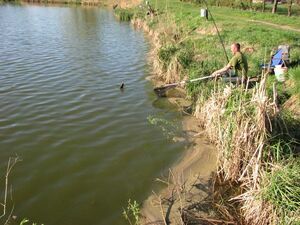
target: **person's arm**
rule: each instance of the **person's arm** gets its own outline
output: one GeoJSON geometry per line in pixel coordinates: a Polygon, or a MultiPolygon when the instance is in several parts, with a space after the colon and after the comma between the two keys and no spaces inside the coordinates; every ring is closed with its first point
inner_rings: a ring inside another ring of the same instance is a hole
{"type": "Polygon", "coordinates": [[[232,67],[230,63],[228,64],[224,67],[223,68],[216,71],[211,75],[213,76],[217,76],[225,72],[226,72],[232,67]]]}
{"type": "Polygon", "coordinates": [[[230,69],[235,67],[237,63],[237,58],[234,56],[229,62],[226,66],[221,69],[216,71],[211,75],[216,76],[217,76],[223,73],[228,71],[230,69]]]}

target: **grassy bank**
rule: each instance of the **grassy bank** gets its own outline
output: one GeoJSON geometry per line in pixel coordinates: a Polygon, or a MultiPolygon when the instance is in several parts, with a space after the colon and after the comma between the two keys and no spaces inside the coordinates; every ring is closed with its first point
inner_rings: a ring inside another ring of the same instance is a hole
{"type": "MultiPolygon", "coordinates": [[[[261,81],[245,88],[231,86],[219,81],[209,81],[196,84],[191,84],[186,87],[188,97],[194,101],[194,113],[210,139],[219,148],[218,173],[221,187],[226,182],[231,188],[230,194],[221,191],[216,200],[227,220],[233,220],[240,224],[300,224],[299,212],[300,200],[299,179],[296,175],[300,173],[299,158],[299,128],[299,107],[293,107],[299,105],[300,55],[299,34],[297,30],[300,26],[300,18],[296,16],[288,18],[282,15],[277,15],[226,8],[211,7],[211,11],[216,21],[225,44],[227,53],[230,58],[229,49],[232,42],[241,42],[243,52],[248,56],[250,76],[261,76],[261,81]],[[269,61],[271,51],[281,44],[288,44],[291,48],[291,65],[285,83],[278,83],[273,75],[263,74],[260,68],[260,64],[269,61]],[[264,23],[272,22],[272,25],[264,23]],[[225,212],[231,212],[234,218],[230,214],[225,212]]],[[[208,75],[217,69],[225,65],[227,61],[212,21],[211,16],[207,22],[199,16],[200,5],[175,0],[171,1],[154,0],[150,1],[151,9],[145,5],[130,11],[119,10],[120,19],[133,20],[134,24],[148,32],[153,42],[152,53],[154,70],[160,79],[169,82],[195,78],[208,75]]]]}

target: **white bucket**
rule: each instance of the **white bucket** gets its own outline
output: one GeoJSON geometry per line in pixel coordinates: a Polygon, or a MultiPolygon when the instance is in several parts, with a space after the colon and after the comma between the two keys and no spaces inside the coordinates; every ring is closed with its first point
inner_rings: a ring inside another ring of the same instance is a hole
{"type": "Polygon", "coordinates": [[[284,82],[285,80],[285,74],[286,74],[288,70],[287,67],[276,66],[274,69],[275,76],[278,81],[280,82],[284,82]]]}
{"type": "Polygon", "coordinates": [[[207,18],[208,16],[208,10],[206,9],[202,9],[204,8],[200,9],[200,16],[204,18],[207,18]]]}

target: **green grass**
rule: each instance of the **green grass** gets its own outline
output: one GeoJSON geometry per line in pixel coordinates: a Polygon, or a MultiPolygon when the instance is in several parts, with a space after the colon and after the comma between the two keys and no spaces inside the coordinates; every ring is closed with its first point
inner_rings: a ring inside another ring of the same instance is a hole
{"type": "Polygon", "coordinates": [[[271,75],[268,77],[267,84],[267,88],[268,96],[271,98],[273,98],[273,85],[275,82],[276,86],[276,90],[278,95],[278,99],[277,99],[279,104],[281,105],[287,101],[291,96],[291,92],[290,88],[287,87],[285,83],[278,82],[276,79],[275,75],[271,75]]]}
{"type": "Polygon", "coordinates": [[[117,17],[118,17],[120,21],[131,21],[132,17],[133,19],[134,14],[134,10],[130,9],[125,9],[117,8],[115,11],[115,15],[117,15],[117,17]]]}
{"type": "MultiPolygon", "coordinates": [[[[287,7],[281,6],[278,7],[279,14],[273,14],[268,11],[268,6],[266,12],[263,13],[259,11],[247,10],[236,9],[225,7],[220,7],[210,6],[209,8],[213,15],[225,17],[235,22],[237,22],[241,19],[247,20],[252,19],[260,20],[274,23],[284,25],[288,25],[296,28],[300,28],[300,23],[299,19],[300,11],[300,6],[295,6],[294,8],[296,13],[295,16],[287,17],[280,12],[285,12],[286,8],[287,7]]],[[[150,0],[151,5],[156,8],[166,11],[171,12],[176,14],[176,16],[180,16],[184,19],[187,15],[189,19],[193,18],[194,20],[195,16],[199,17],[201,7],[205,7],[204,5],[187,3],[188,2],[182,2],[178,0],[168,0],[164,1],[160,0],[156,1],[157,0],[150,0]]]]}
{"type": "Polygon", "coordinates": [[[163,62],[164,66],[165,70],[171,61],[172,57],[174,57],[174,56],[179,49],[180,48],[178,48],[174,45],[168,45],[164,46],[159,50],[158,55],[159,59],[163,62]]]}
{"type": "Polygon", "coordinates": [[[279,214],[283,217],[281,219],[282,223],[280,224],[288,224],[284,222],[288,221],[286,220],[293,221],[295,225],[296,223],[300,223],[299,213],[300,205],[300,179],[299,175],[300,171],[300,160],[298,159],[287,161],[283,161],[279,164],[276,164],[271,172],[267,173],[264,179],[264,188],[262,192],[262,197],[266,200],[274,205],[279,214]]]}
{"type": "MultiPolygon", "coordinates": [[[[177,57],[178,61],[183,69],[181,72],[180,77],[187,74],[190,79],[209,75],[214,71],[226,65],[227,61],[220,42],[216,32],[211,18],[207,21],[199,16],[201,5],[177,0],[150,0],[150,4],[159,14],[152,19],[146,19],[147,23],[152,29],[156,29],[160,27],[163,20],[165,24],[176,24],[176,29],[173,28],[173,33],[160,36],[160,39],[163,44],[159,52],[159,57],[166,70],[173,57],[177,57]],[[173,36],[179,36],[178,40],[174,40],[173,36]],[[201,28],[205,31],[201,33],[201,28]]],[[[284,15],[272,14],[268,12],[264,13],[257,11],[244,10],[221,7],[209,7],[219,28],[221,36],[225,44],[227,55],[231,58],[230,45],[234,42],[239,42],[248,59],[249,69],[248,75],[251,77],[261,75],[261,70],[260,65],[270,61],[270,53],[281,44],[288,44],[291,48],[290,56],[291,60],[291,64],[294,68],[290,69],[289,76],[297,80],[299,69],[295,69],[300,62],[300,33],[298,32],[276,28],[266,25],[248,21],[254,19],[288,26],[296,28],[300,28],[300,21],[299,16],[288,17],[284,15]]],[[[201,83],[188,85],[188,92],[190,96],[194,97],[203,92],[207,95],[210,91],[211,87],[208,85],[201,85],[201,83]]],[[[291,94],[294,94],[300,90],[297,85],[292,91],[285,91],[281,84],[278,84],[280,103],[285,102],[291,94]]],[[[284,11],[284,5],[279,5],[279,12],[284,11]]],[[[145,18],[145,12],[140,12],[139,17],[145,18]]],[[[270,84],[276,79],[271,77],[270,84]]],[[[300,12],[295,5],[294,9],[300,12]]]]}
{"type": "MultiPolygon", "coordinates": [[[[300,27],[300,21],[299,17],[293,17],[289,18],[284,16],[267,13],[253,12],[227,8],[212,7],[211,10],[215,18],[217,24],[221,31],[221,36],[225,43],[227,54],[231,57],[230,48],[231,42],[240,42],[244,51],[247,47],[251,51],[245,52],[248,58],[250,71],[249,72],[250,76],[256,76],[260,74],[260,64],[269,60],[271,50],[278,47],[281,44],[289,44],[291,47],[291,57],[294,61],[299,60],[300,50],[299,39],[299,33],[292,31],[287,31],[271,27],[266,25],[249,22],[250,19],[260,19],[266,21],[274,21],[286,25],[290,25],[296,27],[300,27]]],[[[214,30],[212,20],[206,21],[199,16],[200,7],[193,4],[182,2],[178,0],[170,1],[161,1],[151,0],[151,4],[154,8],[158,8],[159,12],[164,12],[160,17],[170,23],[175,22],[182,32],[186,33],[198,27],[205,27],[214,30]],[[171,14],[171,16],[165,16],[166,13],[171,14]]],[[[202,55],[206,62],[205,63],[209,62],[210,66],[205,67],[205,73],[208,74],[220,67],[226,64],[226,59],[217,35],[213,34],[200,34],[195,31],[189,35],[190,37],[184,42],[192,42],[194,55],[202,55]]],[[[195,64],[189,63],[192,70],[195,70],[195,64]]],[[[151,26],[155,29],[155,21],[151,21],[151,26]]],[[[194,72],[188,72],[190,75],[194,72]]],[[[200,77],[202,74],[198,74],[200,77]]]]}
{"type": "Polygon", "coordinates": [[[274,82],[276,85],[276,89],[278,93],[278,104],[283,105],[291,96],[300,94],[300,66],[296,66],[289,69],[288,73],[286,76],[286,82],[282,83],[277,81],[275,76],[271,74],[268,78],[267,83],[267,91],[269,96],[272,97],[273,95],[273,86],[274,82]]]}
{"type": "MultiPolygon", "coordinates": [[[[288,75],[289,75],[289,79],[291,80],[293,84],[290,88],[289,90],[291,94],[299,94],[300,86],[300,66],[293,68],[289,70],[288,75]]],[[[300,57],[299,58],[300,60],[300,57]]]]}
{"type": "Polygon", "coordinates": [[[285,140],[283,139],[279,136],[276,137],[276,136],[272,139],[270,139],[269,147],[267,149],[266,147],[265,156],[265,160],[267,161],[271,161],[272,163],[276,162],[278,163],[284,160],[290,160],[294,155],[294,149],[296,144],[298,144],[295,141],[291,140],[285,140]]]}
{"type": "MultiPolygon", "coordinates": [[[[244,19],[249,20],[256,20],[269,22],[281,25],[287,25],[294,28],[300,28],[300,26],[299,15],[288,17],[285,15],[273,14],[269,12],[265,12],[244,10],[227,8],[216,7],[212,7],[212,13],[214,13],[217,15],[223,15],[227,13],[225,12],[230,12],[230,14],[227,14],[227,17],[231,17],[234,20],[244,19]]],[[[297,13],[299,13],[300,15],[300,9],[298,6],[297,8],[297,13]]]]}

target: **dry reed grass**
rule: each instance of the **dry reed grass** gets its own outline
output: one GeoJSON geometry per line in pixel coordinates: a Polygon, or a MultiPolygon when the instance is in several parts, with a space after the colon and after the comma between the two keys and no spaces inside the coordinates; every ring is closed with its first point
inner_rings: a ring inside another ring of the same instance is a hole
{"type": "Polygon", "coordinates": [[[272,129],[270,117],[275,117],[277,113],[277,108],[275,99],[271,99],[267,96],[266,89],[266,76],[263,76],[261,82],[251,90],[241,87],[235,87],[228,85],[225,89],[216,87],[212,92],[211,96],[206,102],[198,102],[195,112],[195,116],[199,119],[211,141],[215,143],[219,150],[218,163],[219,167],[218,172],[225,180],[241,183],[241,194],[231,199],[231,201],[237,201],[241,203],[241,211],[247,224],[263,225],[268,224],[276,224],[277,218],[276,213],[273,206],[265,201],[260,196],[261,186],[260,186],[262,174],[264,173],[265,163],[263,156],[264,151],[268,142],[268,135],[272,129]]]}

